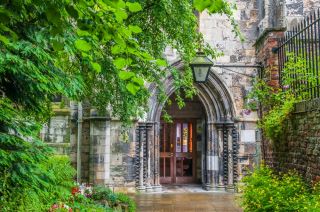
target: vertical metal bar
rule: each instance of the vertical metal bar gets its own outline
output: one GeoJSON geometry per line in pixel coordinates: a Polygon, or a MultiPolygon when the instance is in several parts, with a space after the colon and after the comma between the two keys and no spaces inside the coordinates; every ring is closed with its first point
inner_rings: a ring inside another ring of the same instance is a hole
{"type": "MultiPolygon", "coordinates": [[[[295,27],[293,27],[292,38],[291,37],[292,41],[292,54],[294,58],[294,61],[296,61],[296,46],[297,48],[296,41],[297,43],[296,38],[296,32],[295,27]]],[[[296,69],[295,69],[293,70],[292,71],[292,78],[293,80],[291,84],[292,84],[293,91],[295,92],[296,90],[296,82],[295,84],[296,76],[296,69]]]]}
{"type": "MultiPolygon", "coordinates": [[[[308,53],[308,44],[307,46],[308,40],[308,36],[307,29],[305,29],[304,32],[304,51],[305,67],[305,73],[303,74],[307,74],[308,70],[307,72],[308,61],[307,63],[308,59],[307,61],[308,54],[307,51],[308,53]]],[[[303,88],[302,92],[308,92],[308,84],[307,86],[303,85],[304,90],[303,88]]],[[[307,25],[306,19],[304,19],[303,23],[303,27],[304,29],[307,25]]],[[[302,79],[301,82],[302,80],[301,84],[302,83],[306,84],[305,83],[302,79]]],[[[307,96],[308,98],[308,95],[307,96]]]]}
{"type": "MultiPolygon", "coordinates": [[[[305,41],[306,43],[305,38],[305,31],[303,30],[304,28],[304,21],[301,21],[300,26],[302,31],[301,32],[301,58],[305,58],[305,41]]],[[[301,80],[301,76],[299,76],[299,87],[300,87],[298,95],[299,94],[300,96],[303,87],[302,84],[301,80]]]]}
{"type": "Polygon", "coordinates": [[[307,92],[308,90],[307,98],[309,99],[311,98],[313,93],[312,94],[312,90],[310,84],[307,79],[309,78],[307,77],[309,75],[311,71],[310,68],[311,70],[310,59],[310,30],[309,26],[310,24],[309,19],[310,21],[309,16],[307,16],[306,21],[306,27],[307,39],[306,43],[307,47],[307,53],[306,51],[307,55],[306,57],[307,63],[307,72],[305,78],[305,79],[307,82],[307,92]]]}
{"type": "MultiPolygon", "coordinates": [[[[300,24],[298,24],[298,28],[297,29],[299,33],[297,37],[298,37],[298,58],[301,58],[302,56],[303,42],[302,38],[303,40],[303,34],[301,30],[302,30],[302,28],[300,24]]],[[[295,79],[297,88],[295,95],[299,95],[300,94],[300,90],[301,88],[299,79],[300,77],[298,72],[298,75],[296,77],[296,81],[295,79]]]]}
{"type": "MultiPolygon", "coordinates": [[[[278,68],[279,84],[281,88],[282,84],[282,82],[281,84],[282,78],[282,60],[283,62],[282,53],[282,42],[283,44],[281,37],[279,40],[279,46],[280,46],[278,54],[278,68]]],[[[262,76],[261,77],[262,79],[262,76]]]]}
{"type": "Polygon", "coordinates": [[[319,63],[320,47],[320,9],[319,7],[316,18],[317,20],[315,25],[316,27],[316,36],[315,41],[316,41],[315,45],[316,53],[316,74],[317,80],[316,84],[317,88],[317,97],[320,97],[320,93],[319,80],[319,63]]]}
{"type": "MultiPolygon", "coordinates": [[[[286,61],[285,58],[286,60],[285,56],[286,58],[286,45],[285,43],[282,47],[282,50],[281,55],[282,53],[281,58],[282,56],[281,72],[282,81],[283,83],[283,73],[284,65],[286,61]]],[[[286,42],[286,38],[284,38],[286,37],[282,38],[282,42],[284,43],[286,42]]]]}
{"type": "MultiPolygon", "coordinates": [[[[293,33],[291,30],[288,34],[289,38],[287,39],[289,39],[288,46],[288,52],[292,58],[293,52],[293,33]]],[[[288,77],[290,77],[291,80],[293,77],[293,73],[290,67],[290,73],[288,77]]],[[[293,84],[294,83],[290,82],[290,87],[294,90],[293,84]]]]}
{"type": "MultiPolygon", "coordinates": [[[[314,17],[314,15],[313,17],[311,12],[310,17],[310,24],[311,22],[310,30],[311,38],[310,42],[311,48],[310,57],[311,55],[311,62],[310,60],[311,64],[310,63],[311,67],[311,73],[309,74],[313,74],[311,76],[313,79],[315,75],[315,66],[314,49],[314,34],[313,25],[315,25],[315,23],[313,23],[314,17]]],[[[315,88],[314,83],[311,83],[312,90],[313,96],[312,94],[312,99],[316,97],[316,86],[315,88]]]]}

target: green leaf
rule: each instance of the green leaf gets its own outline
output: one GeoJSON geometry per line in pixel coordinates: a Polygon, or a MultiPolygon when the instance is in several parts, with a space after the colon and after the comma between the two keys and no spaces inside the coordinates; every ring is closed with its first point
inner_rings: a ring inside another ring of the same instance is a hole
{"type": "Polygon", "coordinates": [[[116,20],[121,23],[121,21],[122,23],[124,19],[127,19],[128,15],[124,10],[118,10],[115,12],[116,20]]]}
{"type": "Polygon", "coordinates": [[[87,31],[79,29],[76,30],[78,31],[76,31],[79,36],[91,36],[91,34],[87,31]]]}
{"type": "Polygon", "coordinates": [[[134,33],[141,33],[142,31],[142,30],[139,26],[129,25],[129,30],[133,32],[134,33]]]}
{"type": "Polygon", "coordinates": [[[119,74],[119,78],[122,80],[127,80],[131,78],[135,75],[133,72],[124,71],[120,71],[119,74]]]}
{"type": "Polygon", "coordinates": [[[53,40],[52,42],[52,46],[55,51],[60,51],[64,49],[64,44],[63,43],[56,40],[53,40]]]}
{"type": "Polygon", "coordinates": [[[134,95],[140,90],[140,87],[135,85],[136,84],[134,84],[130,82],[130,83],[127,84],[126,87],[128,91],[134,95]]]}
{"type": "Polygon", "coordinates": [[[112,46],[111,49],[111,53],[115,55],[118,54],[123,53],[124,52],[124,48],[122,48],[122,46],[117,44],[117,45],[112,46]]]}
{"type": "Polygon", "coordinates": [[[69,15],[74,18],[77,19],[78,19],[79,15],[78,16],[78,11],[71,5],[67,5],[65,8],[69,15]]]}
{"type": "Polygon", "coordinates": [[[127,5],[130,12],[137,12],[142,10],[142,8],[140,4],[136,2],[132,3],[130,2],[126,2],[126,6],[127,5]]]}
{"type": "Polygon", "coordinates": [[[9,39],[7,37],[0,35],[0,41],[4,43],[4,44],[8,44],[9,43],[9,39]]]}
{"type": "Polygon", "coordinates": [[[102,72],[101,71],[101,65],[100,64],[95,62],[91,62],[92,68],[98,73],[102,72]]]}
{"type": "Polygon", "coordinates": [[[122,58],[118,58],[114,60],[114,65],[119,69],[120,69],[124,68],[127,64],[127,63],[126,59],[122,58]]]}
{"type": "Polygon", "coordinates": [[[89,43],[84,40],[80,39],[79,39],[75,41],[75,47],[80,50],[85,52],[90,51],[92,47],[91,46],[89,43]]]}
{"type": "Polygon", "coordinates": [[[52,23],[57,27],[63,27],[60,25],[61,21],[60,20],[61,16],[60,12],[55,8],[50,7],[46,12],[46,16],[48,21],[52,23]]]}
{"type": "Polygon", "coordinates": [[[208,7],[212,5],[210,4],[216,4],[211,2],[213,1],[211,0],[194,0],[193,3],[193,5],[195,8],[196,9],[200,12],[201,12],[207,8],[208,7]]]}
{"type": "Polygon", "coordinates": [[[142,78],[134,77],[132,78],[132,82],[133,82],[139,85],[140,86],[144,85],[144,80],[142,78]]]}
{"type": "Polygon", "coordinates": [[[168,65],[166,61],[161,59],[157,59],[156,62],[157,65],[160,66],[164,67],[168,65]]]}

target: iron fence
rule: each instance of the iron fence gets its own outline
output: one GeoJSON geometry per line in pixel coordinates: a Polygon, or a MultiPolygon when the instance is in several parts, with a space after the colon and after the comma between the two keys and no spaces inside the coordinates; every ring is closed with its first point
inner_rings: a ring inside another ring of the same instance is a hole
{"type": "Polygon", "coordinates": [[[320,35],[320,9],[313,12],[302,21],[290,30],[285,33],[285,37],[279,41],[279,46],[277,49],[278,53],[279,69],[279,74],[280,84],[282,87],[287,86],[297,95],[298,95],[302,92],[306,93],[303,98],[306,100],[312,99],[320,97],[319,69],[320,65],[320,41],[319,43],[320,35]],[[290,54],[296,57],[303,58],[304,68],[305,66],[305,71],[296,71],[298,72],[293,71],[290,75],[292,79],[290,85],[283,85],[283,76],[284,70],[289,59],[290,54]],[[307,75],[311,75],[315,76],[315,80],[312,84],[307,81],[304,81],[298,76],[302,74],[307,75]]]}

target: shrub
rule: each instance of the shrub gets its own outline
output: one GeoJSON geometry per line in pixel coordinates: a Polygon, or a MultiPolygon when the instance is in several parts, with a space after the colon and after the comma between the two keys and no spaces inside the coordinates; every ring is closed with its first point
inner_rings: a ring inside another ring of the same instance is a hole
{"type": "Polygon", "coordinates": [[[241,205],[245,211],[292,211],[320,211],[320,191],[319,186],[311,188],[303,181],[301,177],[294,172],[280,175],[275,174],[270,168],[262,165],[262,166],[249,175],[243,178],[239,185],[239,189],[241,193],[240,200],[241,205]]]}
{"type": "Polygon", "coordinates": [[[129,197],[125,194],[121,193],[116,193],[112,192],[109,188],[101,187],[94,187],[92,194],[92,199],[100,203],[101,204],[109,204],[107,205],[113,208],[120,207],[118,206],[127,208],[129,212],[134,212],[136,209],[136,205],[134,201],[129,197]]]}
{"type": "Polygon", "coordinates": [[[17,187],[11,184],[8,190],[10,192],[2,202],[2,208],[0,207],[3,211],[37,211],[48,210],[54,203],[67,201],[71,196],[71,188],[74,184],[73,177],[75,173],[74,168],[70,164],[69,158],[66,156],[51,156],[38,165],[37,173],[32,173],[34,178],[41,182],[41,187],[37,188],[37,183],[32,181],[26,183],[20,175],[16,176],[21,182],[21,188],[17,187]]]}

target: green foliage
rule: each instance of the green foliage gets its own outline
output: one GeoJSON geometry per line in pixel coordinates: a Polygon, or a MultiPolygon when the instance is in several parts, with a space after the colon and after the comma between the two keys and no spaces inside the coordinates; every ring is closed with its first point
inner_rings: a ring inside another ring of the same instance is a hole
{"type": "Polygon", "coordinates": [[[67,204],[69,207],[73,209],[73,211],[90,211],[103,212],[114,211],[107,205],[105,205],[98,203],[92,199],[85,196],[81,194],[77,194],[72,197],[74,198],[70,198],[68,203],[67,204]]]}
{"type": "Polygon", "coordinates": [[[310,93],[306,90],[307,86],[313,87],[317,80],[318,76],[308,69],[306,61],[303,57],[288,53],[288,60],[285,65],[282,74],[282,88],[277,88],[269,86],[267,82],[263,79],[257,79],[252,90],[247,97],[249,101],[247,105],[250,109],[257,109],[257,103],[260,103],[266,111],[259,124],[259,127],[262,128],[268,138],[274,141],[279,140],[283,133],[285,120],[286,121],[293,110],[296,103],[309,98],[310,93]],[[299,83],[299,88],[292,86],[296,83],[299,83]]]}
{"type": "MultiPolygon", "coordinates": [[[[187,65],[200,47],[213,58],[217,56],[217,52],[204,42],[202,36],[197,30],[197,19],[193,12],[202,1],[193,2],[189,0],[174,1],[166,0],[134,0],[126,2],[122,0],[107,1],[99,0],[26,0],[2,0],[0,4],[0,165],[0,211],[13,210],[32,211],[47,210],[49,205],[66,194],[71,182],[69,180],[73,169],[63,160],[57,160],[59,164],[55,164],[50,160],[51,150],[38,139],[40,128],[50,115],[50,101],[56,95],[61,95],[72,100],[80,101],[87,100],[102,110],[109,106],[111,114],[127,124],[133,118],[140,116],[146,111],[149,92],[144,83],[155,83],[159,91],[159,100],[164,101],[165,97],[162,80],[168,70],[174,76],[176,89],[191,97],[195,92],[192,81],[192,74],[188,65],[183,73],[169,67],[162,54],[167,46],[177,49],[183,62],[187,65]],[[61,176],[51,171],[61,169],[61,176]]],[[[222,0],[202,6],[201,10],[206,8],[213,13],[226,13],[230,18],[232,7],[222,0]]],[[[182,98],[178,94],[179,106],[183,106],[182,98]]],[[[236,27],[235,23],[231,20],[232,24],[236,27]]]]}
{"type": "Polygon", "coordinates": [[[273,212],[276,211],[319,211],[320,205],[320,187],[316,186],[312,189],[310,189],[300,176],[293,172],[278,176],[269,168],[263,165],[249,175],[243,178],[239,186],[241,194],[240,201],[241,205],[245,211],[267,211],[273,212]]]}
{"type": "Polygon", "coordinates": [[[105,203],[106,200],[109,206],[110,207],[114,208],[121,204],[124,206],[126,206],[129,212],[134,212],[136,209],[136,205],[134,201],[129,197],[126,195],[122,193],[116,193],[112,192],[109,188],[101,187],[94,187],[92,195],[92,199],[95,201],[100,203],[101,204],[105,203]]]}
{"type": "Polygon", "coordinates": [[[26,169],[34,165],[33,170],[29,170],[25,175],[18,173],[13,177],[6,173],[5,180],[1,179],[1,185],[3,185],[0,192],[3,194],[1,198],[1,211],[32,211],[47,210],[55,203],[61,201],[66,201],[71,195],[70,191],[74,183],[73,178],[75,171],[71,166],[67,156],[51,156],[46,160],[42,160],[37,166],[33,163],[22,165],[19,166],[26,169]]]}

